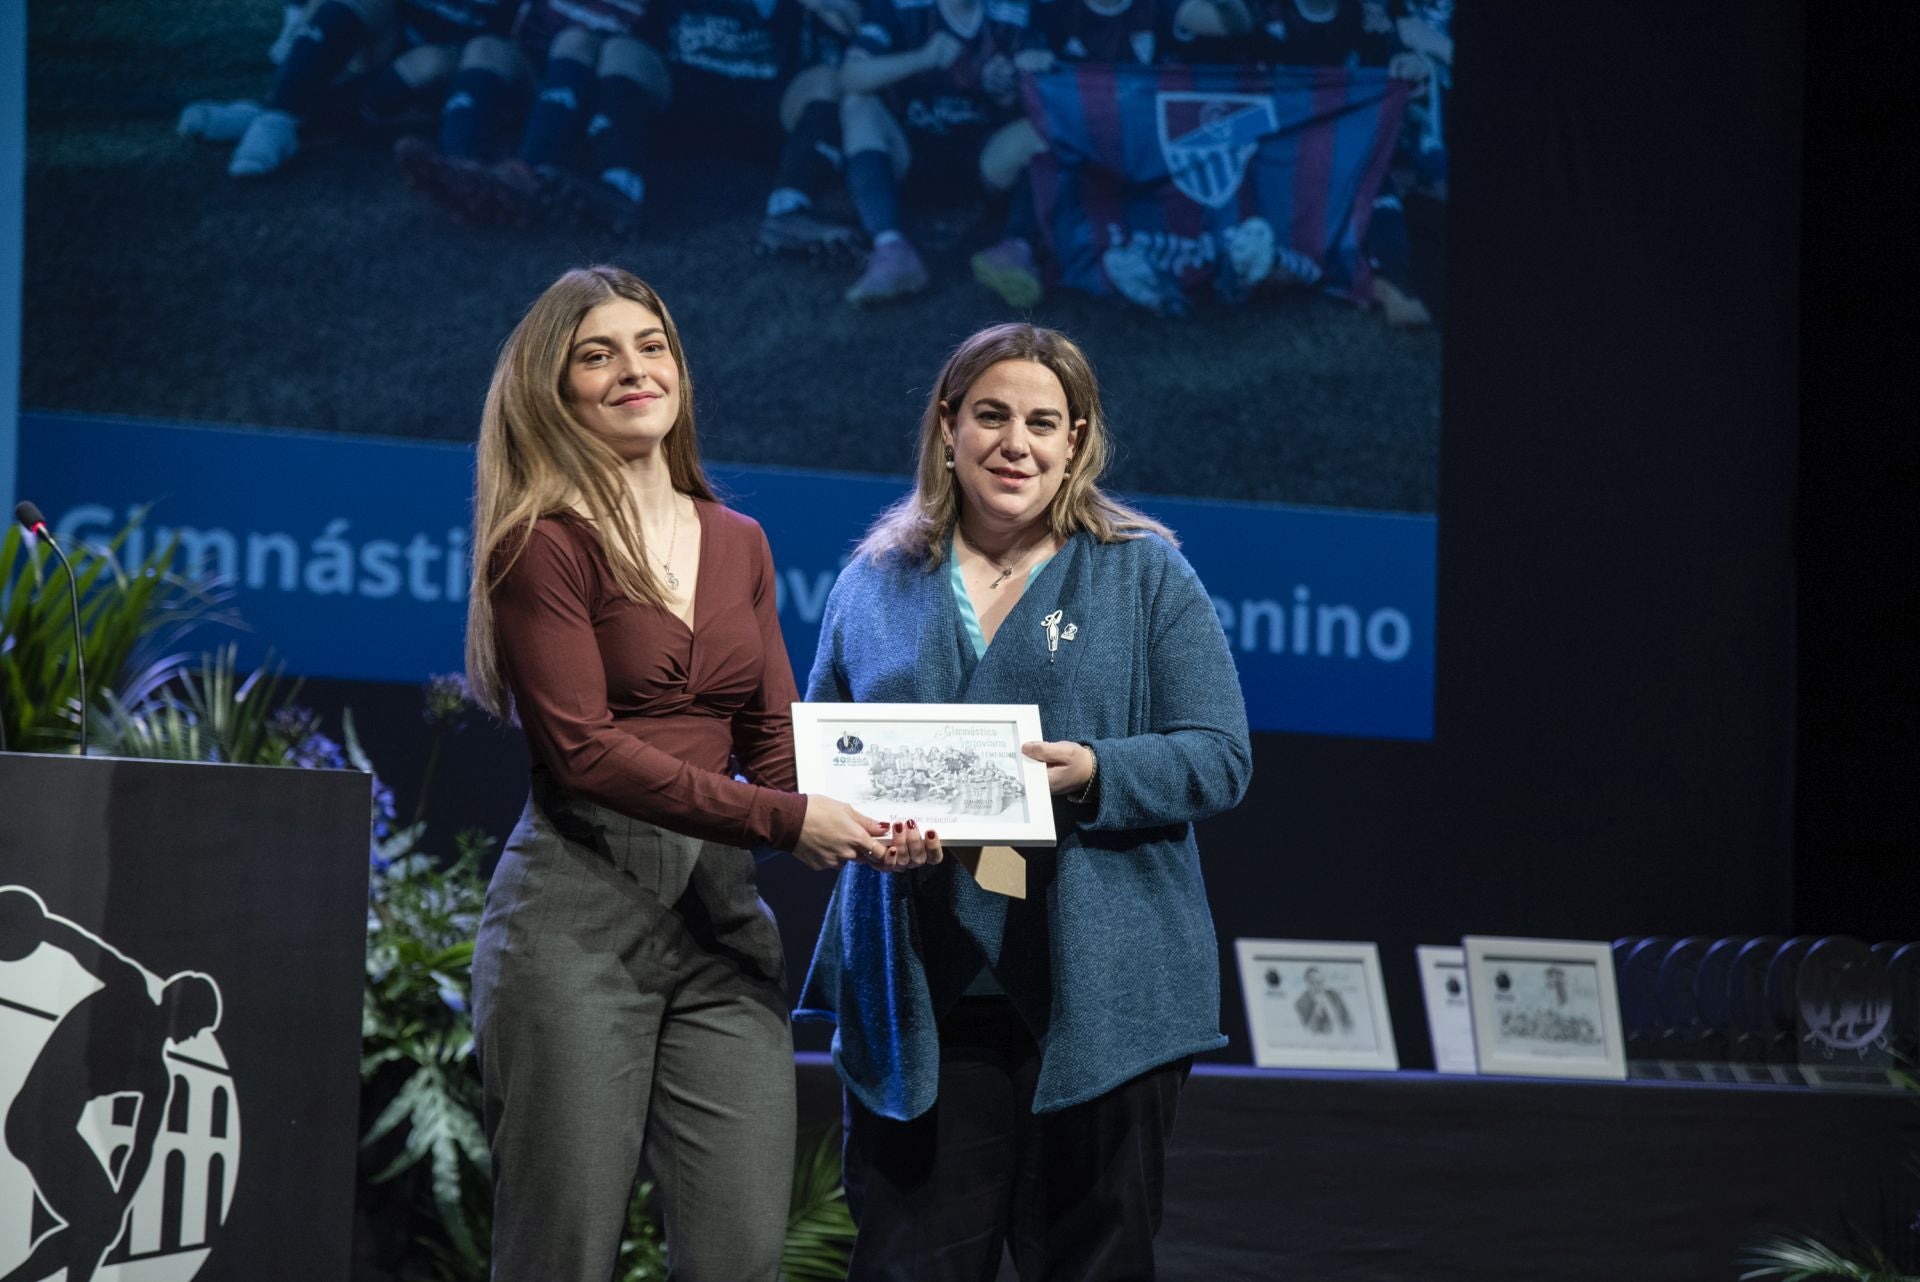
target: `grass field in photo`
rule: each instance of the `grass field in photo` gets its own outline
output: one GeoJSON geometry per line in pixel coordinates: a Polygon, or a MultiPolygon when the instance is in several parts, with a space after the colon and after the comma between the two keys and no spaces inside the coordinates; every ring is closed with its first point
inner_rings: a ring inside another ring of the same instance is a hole
{"type": "MultiPolygon", "coordinates": [[[[278,0],[105,0],[101,4],[32,0],[22,383],[23,407],[452,441],[471,440],[496,349],[527,303],[563,268],[594,261],[616,262],[654,283],[673,310],[689,350],[704,451],[716,461],[883,473],[906,472],[925,390],[952,344],[979,326],[1014,317],[970,277],[966,259],[995,229],[968,225],[963,211],[921,209],[908,229],[927,252],[934,287],[904,303],[858,312],[841,299],[857,268],[755,257],[751,251],[778,144],[717,146],[715,130],[670,113],[657,127],[643,228],[625,239],[573,226],[514,231],[464,226],[404,186],[390,158],[391,137],[315,138],[279,174],[243,182],[226,176],[227,149],[178,138],[174,121],[188,100],[263,97],[273,72],[265,53],[281,21],[278,0]]],[[[1302,293],[1232,307],[1204,301],[1188,319],[1164,320],[1115,302],[1055,290],[1030,315],[1075,336],[1094,358],[1121,453],[1109,483],[1123,490],[1429,513],[1435,507],[1441,367],[1438,332],[1391,333],[1375,314],[1334,298],[1302,293]]],[[[837,192],[821,209],[851,222],[851,209],[837,192]]]]}

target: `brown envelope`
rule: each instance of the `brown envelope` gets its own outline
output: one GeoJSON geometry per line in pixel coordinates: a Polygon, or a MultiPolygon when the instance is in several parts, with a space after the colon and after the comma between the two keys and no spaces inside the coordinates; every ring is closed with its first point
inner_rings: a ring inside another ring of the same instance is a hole
{"type": "Polygon", "coordinates": [[[1026,899],[1026,861],[1018,851],[1008,846],[987,846],[983,847],[952,847],[947,849],[946,854],[964,866],[983,889],[1013,898],[1026,899]]]}

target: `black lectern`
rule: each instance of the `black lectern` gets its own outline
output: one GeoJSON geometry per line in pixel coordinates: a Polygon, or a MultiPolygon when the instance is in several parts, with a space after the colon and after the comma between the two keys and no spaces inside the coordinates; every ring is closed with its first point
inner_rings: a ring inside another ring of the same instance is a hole
{"type": "Polygon", "coordinates": [[[201,1282],[335,1282],[349,1275],[368,866],[369,779],[359,773],[0,753],[0,1271],[5,1282],[90,1278],[103,1263],[123,1277],[194,1278],[201,1282]]]}

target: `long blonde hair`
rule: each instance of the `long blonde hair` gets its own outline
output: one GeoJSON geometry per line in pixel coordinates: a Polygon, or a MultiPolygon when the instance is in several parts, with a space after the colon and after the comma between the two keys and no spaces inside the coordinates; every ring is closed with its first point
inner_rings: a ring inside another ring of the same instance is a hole
{"type": "Polygon", "coordinates": [[[924,410],[913,491],[878,516],[856,549],[856,556],[878,557],[898,552],[932,570],[944,560],[959,513],[961,492],[947,463],[941,416],[956,413],[974,383],[992,366],[1006,360],[1033,360],[1055,373],[1066,395],[1068,422],[1081,424],[1068,473],[1045,514],[1052,534],[1062,540],[1084,529],[1104,544],[1152,533],[1178,544],[1175,535],[1165,525],[1100,491],[1098,480],[1111,458],[1111,443],[1093,370],[1081,348],[1061,332],[1024,323],[1007,323],[981,330],[961,342],[943,366],[924,410]]]}
{"type": "Polygon", "coordinates": [[[591,515],[619,588],[633,602],[664,603],[662,588],[647,563],[638,505],[622,476],[619,454],[583,428],[570,406],[563,381],[577,326],[591,309],[616,297],[629,299],[658,315],[679,375],[679,413],[662,446],[674,490],[703,500],[714,497],[699,460],[690,375],[678,331],[663,301],[651,286],[616,266],[591,266],[567,271],[534,301],[503,345],[486,395],[476,456],[472,576],[466,636],[466,668],[473,697],[503,719],[512,715],[497,651],[490,594],[518,558],[539,517],[580,505],[591,515]]]}

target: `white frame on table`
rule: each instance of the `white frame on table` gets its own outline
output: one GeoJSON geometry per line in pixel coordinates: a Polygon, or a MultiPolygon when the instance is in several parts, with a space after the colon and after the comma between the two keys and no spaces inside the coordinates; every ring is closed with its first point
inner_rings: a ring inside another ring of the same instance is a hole
{"type": "Polygon", "coordinates": [[[1451,1074],[1471,1075],[1478,1073],[1478,1061],[1464,949],[1458,946],[1418,945],[1416,949],[1416,959],[1436,1071],[1451,1074]],[[1460,1017],[1465,1030],[1455,1030],[1446,1026],[1448,996],[1444,985],[1451,974],[1460,980],[1460,1017]],[[1452,1055],[1443,1052],[1443,1046],[1452,1046],[1452,1055]]]}
{"type": "Polygon", "coordinates": [[[1313,941],[1238,938],[1234,942],[1254,1061],[1258,1067],[1305,1068],[1369,1071],[1395,1071],[1399,1066],[1390,1013],[1384,987],[1377,943],[1353,941],[1313,941]],[[1266,992],[1265,973],[1270,966],[1294,962],[1359,965],[1374,1044],[1371,1049],[1271,1045],[1263,1033],[1262,999],[1266,992]]]}
{"type": "Polygon", "coordinates": [[[1021,743],[1043,740],[1038,707],[1033,704],[795,703],[791,706],[799,791],[830,795],[877,819],[914,818],[925,829],[935,829],[944,845],[1053,846],[1057,841],[1045,763],[1025,757],[1019,750],[1021,743]],[[909,737],[924,739],[946,727],[992,727],[1000,734],[955,734],[955,741],[987,741],[998,751],[1011,745],[1012,763],[1025,790],[1024,820],[997,816],[985,819],[916,809],[915,801],[847,795],[845,765],[835,767],[836,747],[842,734],[851,733],[861,740],[861,753],[870,738],[884,734],[887,726],[921,728],[909,737]]]}
{"type": "Polygon", "coordinates": [[[1481,1074],[1620,1080],[1627,1078],[1624,1032],[1621,1019],[1611,945],[1604,942],[1477,936],[1466,936],[1461,943],[1467,959],[1469,997],[1473,1016],[1476,1053],[1481,1074]],[[1597,1018],[1600,1046],[1597,1054],[1576,1056],[1545,1051],[1546,1039],[1536,1039],[1534,1050],[1519,1049],[1510,1041],[1503,1043],[1498,1030],[1505,999],[1498,990],[1498,978],[1506,966],[1521,968],[1591,969],[1595,992],[1588,1012],[1597,1018]]]}

